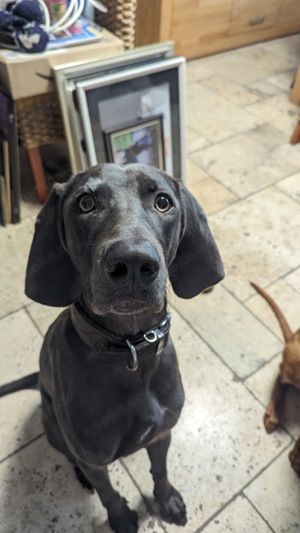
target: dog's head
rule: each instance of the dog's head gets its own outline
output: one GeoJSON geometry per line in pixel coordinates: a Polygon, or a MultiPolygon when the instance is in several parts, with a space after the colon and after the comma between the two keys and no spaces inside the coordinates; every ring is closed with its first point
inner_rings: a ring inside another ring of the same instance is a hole
{"type": "Polygon", "coordinates": [[[209,228],[203,210],[185,186],[162,172],[148,166],[135,164],[122,167],[112,164],[104,164],[92,168],[75,176],[63,185],[55,185],[47,202],[38,217],[26,273],[26,295],[36,301],[51,306],[67,306],[82,296],[96,314],[116,313],[125,314],[151,309],[154,313],[161,310],[165,302],[165,294],[168,275],[176,295],[189,299],[224,278],[223,268],[217,247],[209,228]]]}

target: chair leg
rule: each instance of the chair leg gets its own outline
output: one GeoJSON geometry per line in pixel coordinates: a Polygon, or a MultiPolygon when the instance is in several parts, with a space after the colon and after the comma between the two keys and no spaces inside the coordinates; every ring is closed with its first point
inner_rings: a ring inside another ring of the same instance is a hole
{"type": "Polygon", "coordinates": [[[39,147],[34,147],[32,148],[27,148],[26,150],[28,157],[33,176],[35,184],[36,189],[40,203],[44,203],[48,196],[48,191],[44,171],[41,158],[40,153],[39,147]]]}

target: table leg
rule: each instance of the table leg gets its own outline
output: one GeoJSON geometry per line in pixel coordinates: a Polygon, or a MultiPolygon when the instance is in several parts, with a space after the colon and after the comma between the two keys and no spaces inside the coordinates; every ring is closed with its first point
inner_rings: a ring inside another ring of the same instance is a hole
{"type": "Polygon", "coordinates": [[[35,184],[36,189],[40,203],[44,203],[48,196],[48,191],[43,167],[41,158],[40,153],[39,147],[35,147],[31,148],[26,148],[26,150],[30,164],[35,184]]]}

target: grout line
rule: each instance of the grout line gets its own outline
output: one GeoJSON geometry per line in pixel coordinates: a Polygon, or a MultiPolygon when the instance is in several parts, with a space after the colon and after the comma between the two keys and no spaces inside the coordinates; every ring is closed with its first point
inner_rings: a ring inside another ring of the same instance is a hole
{"type": "Polygon", "coordinates": [[[170,303],[170,306],[177,312],[180,317],[201,340],[204,344],[205,343],[216,356],[225,366],[231,373],[233,376],[233,380],[236,381],[241,381],[241,379],[235,372],[221,357],[216,350],[212,347],[208,341],[201,336],[201,335],[188,320],[182,313],[179,309],[177,309],[174,305],[170,303]]]}
{"type": "Polygon", "coordinates": [[[242,378],[242,382],[245,384],[248,379],[254,376],[257,372],[261,370],[269,364],[280,355],[282,354],[282,351],[279,351],[269,359],[268,360],[263,362],[257,369],[253,370],[254,371],[250,373],[244,378],[242,378]]]}
{"type": "Polygon", "coordinates": [[[244,492],[243,495],[243,496],[249,503],[255,511],[262,519],[265,523],[272,533],[276,533],[275,531],[268,522],[258,509],[257,509],[253,503],[244,492]]]}
{"type": "Polygon", "coordinates": [[[16,313],[17,313],[22,310],[26,310],[26,306],[24,305],[22,305],[16,309],[13,310],[0,317],[0,323],[3,319],[7,318],[12,315],[16,313]]]}
{"type": "Polygon", "coordinates": [[[42,437],[45,436],[45,433],[43,432],[30,441],[23,445],[18,448],[11,453],[7,455],[7,456],[0,460],[0,464],[4,463],[6,460],[12,457],[20,452],[24,449],[26,448],[42,437]]]}
{"type": "MultiPolygon", "coordinates": [[[[40,334],[42,338],[43,340],[45,336],[41,330],[39,326],[31,315],[27,308],[25,306],[25,311],[28,316],[33,324],[36,328],[40,334]]],[[[50,327],[51,323],[49,326],[50,327]]]]}
{"type": "MultiPolygon", "coordinates": [[[[300,203],[300,200],[297,200],[286,191],[281,189],[277,186],[279,182],[277,182],[275,186],[278,191],[283,194],[290,200],[292,200],[298,204],[300,203]]],[[[298,166],[298,170],[292,174],[287,176],[283,180],[279,180],[282,181],[285,179],[289,179],[288,178],[293,176],[294,175],[299,173],[299,168],[298,166]]]]}
{"type": "MultiPolygon", "coordinates": [[[[268,463],[252,478],[236,493],[224,504],[209,518],[199,527],[195,533],[201,533],[207,525],[213,521],[218,515],[232,503],[233,503],[238,496],[244,496],[244,490],[250,485],[259,477],[282,455],[286,452],[291,443],[289,443],[286,447],[281,450],[279,454],[272,458],[270,462],[268,463]]],[[[268,523],[268,527],[270,527],[269,525],[268,523]]]]}
{"type": "MultiPolygon", "coordinates": [[[[182,313],[174,304],[169,303],[172,308],[173,308],[192,330],[210,349],[218,358],[230,371],[233,375],[234,381],[240,382],[244,384],[246,380],[266,364],[268,363],[281,352],[277,352],[270,357],[270,358],[248,375],[241,377],[237,374],[221,356],[203,336],[199,332],[193,325],[182,313]]],[[[251,312],[250,312],[264,327],[274,335],[276,339],[280,340],[267,326],[251,312]]],[[[239,304],[249,311],[243,304],[242,302],[238,300],[235,296],[222,285],[222,286],[228,293],[234,297],[239,304]]]]}
{"type": "Polygon", "coordinates": [[[254,481],[260,477],[262,473],[263,473],[273,464],[288,450],[292,443],[291,441],[277,454],[279,455],[275,455],[268,464],[263,467],[260,472],[255,475],[241,490],[240,492],[244,492],[244,490],[248,488],[254,481]]]}
{"type": "MultiPolygon", "coordinates": [[[[264,322],[250,309],[244,305],[244,302],[248,301],[251,297],[257,294],[257,292],[256,291],[253,295],[251,294],[246,300],[242,301],[237,297],[235,293],[231,292],[226,286],[222,285],[222,288],[235,299],[236,302],[242,305],[244,309],[248,312],[259,322],[278,340],[282,343],[283,348],[284,344],[282,337],[280,337],[270,329],[270,327],[264,322]]],[[[276,281],[270,283],[271,286],[271,284],[276,282],[278,280],[274,280],[276,281]]],[[[273,355],[272,358],[274,357],[273,355]]]]}

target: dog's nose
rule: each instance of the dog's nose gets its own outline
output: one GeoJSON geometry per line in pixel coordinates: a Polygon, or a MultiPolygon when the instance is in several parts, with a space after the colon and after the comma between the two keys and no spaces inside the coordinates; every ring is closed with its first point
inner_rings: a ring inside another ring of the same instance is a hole
{"type": "Polygon", "coordinates": [[[153,246],[147,241],[131,246],[125,245],[121,242],[116,243],[110,248],[106,257],[105,266],[106,276],[115,283],[118,284],[124,284],[133,282],[145,285],[152,283],[157,278],[160,266],[158,254],[153,246]]]}

